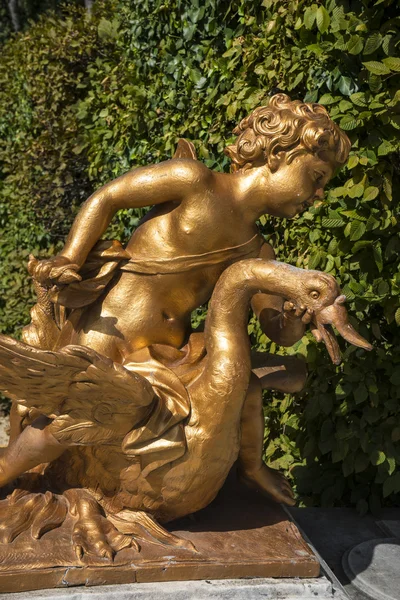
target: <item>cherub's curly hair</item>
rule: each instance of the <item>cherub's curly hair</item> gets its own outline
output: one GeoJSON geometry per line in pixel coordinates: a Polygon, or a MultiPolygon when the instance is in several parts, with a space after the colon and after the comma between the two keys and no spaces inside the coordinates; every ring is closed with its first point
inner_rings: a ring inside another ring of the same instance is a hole
{"type": "Polygon", "coordinates": [[[333,156],[337,166],[344,164],[347,159],[351,145],[347,136],[332,120],[324,107],[316,103],[308,104],[297,100],[293,101],[285,94],[280,93],[271,97],[268,106],[263,106],[256,109],[247,117],[243,119],[233,131],[238,137],[235,144],[225,148],[225,152],[230,158],[232,162],[231,169],[234,172],[260,166],[267,163],[271,166],[271,157],[282,151],[286,153],[286,160],[289,165],[297,155],[309,152],[319,155],[324,160],[324,152],[329,152],[333,156]]]}

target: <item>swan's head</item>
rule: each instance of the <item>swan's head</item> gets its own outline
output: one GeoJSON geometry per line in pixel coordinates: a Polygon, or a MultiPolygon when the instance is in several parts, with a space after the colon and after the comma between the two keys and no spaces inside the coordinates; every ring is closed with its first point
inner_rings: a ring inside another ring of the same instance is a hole
{"type": "Polygon", "coordinates": [[[304,271],[304,278],[299,287],[298,297],[293,298],[293,302],[299,306],[310,308],[314,311],[313,321],[316,328],[313,333],[318,341],[324,341],[333,363],[338,365],[341,361],[339,347],[332,326],[334,326],[343,338],[350,343],[370,351],[372,347],[352,326],[348,320],[348,315],[344,305],[346,298],[341,292],[336,280],[330,275],[316,271],[304,271]]]}

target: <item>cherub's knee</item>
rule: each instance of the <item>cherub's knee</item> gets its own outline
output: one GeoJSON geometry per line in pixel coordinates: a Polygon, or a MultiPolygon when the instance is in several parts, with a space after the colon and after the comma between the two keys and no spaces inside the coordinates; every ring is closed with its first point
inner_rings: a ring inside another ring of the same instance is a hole
{"type": "Polygon", "coordinates": [[[300,359],[296,358],[287,365],[286,389],[285,392],[288,393],[296,393],[301,391],[304,387],[306,382],[307,376],[307,372],[306,363],[300,359]]]}
{"type": "Polygon", "coordinates": [[[261,385],[263,389],[268,389],[278,391],[285,393],[295,393],[301,391],[306,383],[307,373],[305,362],[297,357],[286,356],[284,357],[278,357],[279,361],[275,359],[275,365],[281,366],[281,370],[276,371],[265,375],[261,378],[261,385]]]}

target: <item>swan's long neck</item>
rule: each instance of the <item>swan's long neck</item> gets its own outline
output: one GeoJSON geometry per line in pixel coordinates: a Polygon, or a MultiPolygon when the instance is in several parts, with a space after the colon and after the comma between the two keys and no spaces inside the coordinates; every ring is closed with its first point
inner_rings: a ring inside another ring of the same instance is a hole
{"type": "Polygon", "coordinates": [[[255,293],[261,292],[285,296],[290,296],[290,279],[293,287],[293,270],[301,277],[302,270],[274,261],[265,261],[261,259],[248,259],[236,263],[228,268],[221,276],[216,286],[210,303],[205,332],[205,339],[207,350],[207,363],[203,373],[196,383],[196,389],[201,390],[204,401],[204,408],[211,405],[214,416],[224,409],[224,403],[228,402],[233,412],[235,403],[241,406],[245,398],[251,371],[249,338],[247,328],[248,315],[250,300],[255,293]]]}

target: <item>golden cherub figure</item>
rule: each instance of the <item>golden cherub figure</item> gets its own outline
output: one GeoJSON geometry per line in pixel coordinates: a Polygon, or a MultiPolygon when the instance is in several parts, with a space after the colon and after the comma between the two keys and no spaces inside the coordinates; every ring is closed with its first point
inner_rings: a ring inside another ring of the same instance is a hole
{"type": "MultiPolygon", "coordinates": [[[[303,388],[305,367],[295,358],[264,355],[252,364],[246,327],[250,301],[266,335],[279,344],[289,347],[301,338],[310,322],[318,340],[324,340],[334,362],[340,361],[331,323],[350,342],[367,349],[371,346],[349,326],[340,289],[331,276],[278,263],[272,248],[259,233],[255,223],[262,214],[291,218],[321,198],[335,168],[346,161],[351,143],[320,105],[292,101],[282,93],[238,124],[236,143],[225,150],[232,160],[231,174],[213,172],[197,160],[192,144],[181,139],[175,158],[156,165],[134,169],[98,190],[86,201],[74,223],[61,254],[40,262],[32,257],[29,266],[39,297],[22,343],[0,336],[0,388],[13,399],[10,444],[0,458],[0,487],[38,466],[52,490],[63,492],[52,527],[61,524],[68,506],[77,517],[72,538],[78,555],[93,553],[108,556],[134,542],[140,524],[162,543],[183,544],[157,525],[199,510],[212,502],[237,458],[241,478],[279,502],[294,504],[293,492],[283,475],[263,464],[262,387],[291,393],[303,388]],[[139,225],[125,249],[117,242],[98,242],[117,210],[155,205],[139,225]],[[204,334],[190,331],[191,311],[211,300],[204,334]]],[[[13,507],[0,525],[6,542],[16,536],[8,521],[13,507]]]]}

